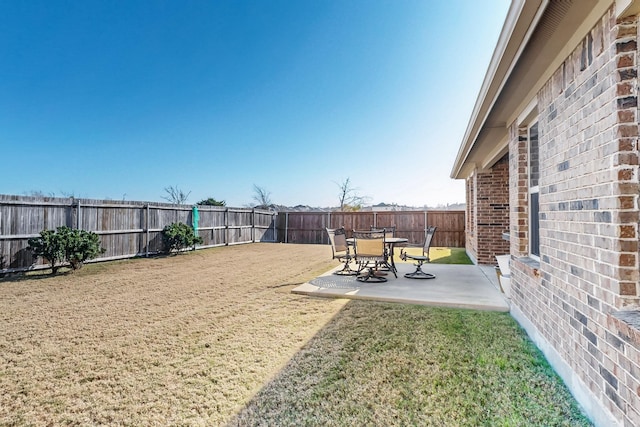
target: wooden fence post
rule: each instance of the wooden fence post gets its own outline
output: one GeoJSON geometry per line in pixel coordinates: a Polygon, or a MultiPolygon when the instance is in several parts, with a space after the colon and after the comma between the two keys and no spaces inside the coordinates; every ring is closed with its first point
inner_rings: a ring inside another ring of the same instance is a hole
{"type": "Polygon", "coordinates": [[[145,209],[145,221],[144,226],[145,232],[146,248],[145,257],[149,257],[150,234],[149,225],[150,208],[148,203],[142,207],[145,209]]]}
{"type": "Polygon", "coordinates": [[[255,243],[256,242],[255,237],[256,236],[255,229],[255,208],[256,207],[252,208],[251,225],[251,237],[252,243],[255,243]]]}
{"type": "Polygon", "coordinates": [[[288,220],[289,214],[287,211],[285,214],[285,243],[288,243],[288,220]]]}
{"type": "Polygon", "coordinates": [[[225,230],[224,233],[224,240],[225,246],[229,244],[229,207],[225,208],[224,221],[225,230]]]}
{"type": "Polygon", "coordinates": [[[76,229],[80,229],[82,224],[81,219],[81,205],[80,200],[77,200],[77,212],[76,225],[76,229]]]}
{"type": "Polygon", "coordinates": [[[277,229],[276,224],[278,217],[279,216],[277,212],[275,212],[272,214],[273,232],[273,241],[274,243],[278,242],[277,229]]]}
{"type": "MultiPolygon", "coordinates": [[[[331,212],[328,212],[327,215],[327,228],[332,228],[331,223],[331,212]]],[[[329,243],[328,239],[328,235],[326,236],[327,240],[327,244],[329,243]]],[[[324,243],[324,235],[327,233],[323,233],[323,241],[324,243]]]]}
{"type": "Polygon", "coordinates": [[[427,236],[428,220],[427,210],[426,212],[425,210],[424,215],[424,221],[425,225],[424,230],[424,238],[426,241],[427,236]]]}

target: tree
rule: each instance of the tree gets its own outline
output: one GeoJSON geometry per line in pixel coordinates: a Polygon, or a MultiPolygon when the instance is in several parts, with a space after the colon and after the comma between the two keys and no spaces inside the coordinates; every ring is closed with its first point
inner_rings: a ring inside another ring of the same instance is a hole
{"type": "Polygon", "coordinates": [[[208,199],[205,199],[197,203],[197,205],[219,206],[226,206],[226,202],[224,200],[220,201],[217,200],[213,198],[209,197],[208,199]]]}
{"type": "Polygon", "coordinates": [[[257,202],[257,205],[254,207],[263,208],[268,208],[272,204],[270,196],[272,194],[264,188],[254,184],[253,188],[254,192],[253,200],[257,202]]]}
{"type": "Polygon", "coordinates": [[[161,197],[171,203],[176,204],[185,204],[191,192],[186,193],[181,190],[176,186],[171,186],[163,188],[167,195],[161,197]]]}
{"type": "Polygon", "coordinates": [[[341,183],[336,183],[340,190],[339,196],[339,201],[340,211],[356,211],[361,209],[363,203],[366,203],[367,197],[358,194],[358,189],[353,187],[349,177],[348,177],[341,183]]]}
{"type": "Polygon", "coordinates": [[[30,190],[32,191],[24,192],[25,195],[33,197],[55,197],[55,192],[44,193],[43,191],[39,190],[30,190]]]}

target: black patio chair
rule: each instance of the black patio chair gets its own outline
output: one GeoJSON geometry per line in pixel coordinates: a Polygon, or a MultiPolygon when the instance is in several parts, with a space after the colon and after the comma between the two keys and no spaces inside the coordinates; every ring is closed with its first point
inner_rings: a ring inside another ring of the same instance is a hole
{"type": "Polygon", "coordinates": [[[429,226],[426,230],[426,234],[424,242],[422,246],[422,255],[413,255],[405,252],[405,248],[410,247],[420,247],[417,245],[407,245],[401,249],[400,257],[404,262],[408,259],[416,261],[415,267],[417,267],[415,271],[411,273],[406,273],[403,277],[414,279],[434,279],[436,276],[432,274],[424,272],[421,267],[426,262],[430,262],[429,253],[430,246],[437,227],[433,226],[429,226]]]}
{"type": "Polygon", "coordinates": [[[377,227],[371,226],[370,230],[373,231],[380,231],[385,233],[385,238],[394,237],[395,237],[395,233],[396,227],[394,226],[377,227]]]}
{"type": "MultiPolygon", "coordinates": [[[[386,226],[382,228],[378,227],[371,226],[370,230],[373,231],[383,232],[385,236],[385,239],[391,238],[395,237],[395,231],[396,227],[394,226],[386,226]]],[[[391,264],[390,261],[389,263],[390,259],[389,247],[385,244],[385,254],[387,258],[387,264],[391,264]]],[[[382,269],[388,270],[387,266],[382,269]]]]}
{"type": "Polygon", "coordinates": [[[374,281],[383,282],[387,281],[386,276],[387,273],[382,272],[382,267],[393,273],[397,279],[396,271],[389,265],[385,241],[385,231],[354,231],[353,233],[356,258],[358,265],[358,273],[357,280],[362,281],[374,281]]]}
{"type": "Polygon", "coordinates": [[[343,269],[335,272],[336,275],[356,275],[357,271],[351,269],[350,265],[351,261],[355,259],[354,255],[352,254],[347,242],[344,228],[332,229],[326,228],[329,238],[332,250],[332,258],[337,259],[344,264],[343,269]]]}

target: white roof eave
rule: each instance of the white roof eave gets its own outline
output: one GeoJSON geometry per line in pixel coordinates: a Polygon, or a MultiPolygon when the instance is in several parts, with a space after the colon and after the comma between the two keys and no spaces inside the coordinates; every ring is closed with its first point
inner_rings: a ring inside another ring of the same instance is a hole
{"type": "Polygon", "coordinates": [[[509,10],[477,99],[462,142],[455,161],[450,177],[454,179],[466,178],[467,173],[462,173],[467,159],[484,124],[504,85],[515,65],[544,10],[549,0],[513,0],[509,10]]]}

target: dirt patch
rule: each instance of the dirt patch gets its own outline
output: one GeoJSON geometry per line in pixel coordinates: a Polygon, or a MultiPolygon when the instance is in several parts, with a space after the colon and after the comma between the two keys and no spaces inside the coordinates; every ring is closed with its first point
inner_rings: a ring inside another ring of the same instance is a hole
{"type": "Polygon", "coordinates": [[[318,245],[252,244],[203,250],[173,257],[133,260],[89,265],[79,272],[59,276],[0,281],[0,391],[0,425],[118,424],[125,425],[174,424],[223,425],[315,334],[341,309],[346,301],[309,298],[290,294],[292,288],[337,265],[328,246],[318,245]]]}

